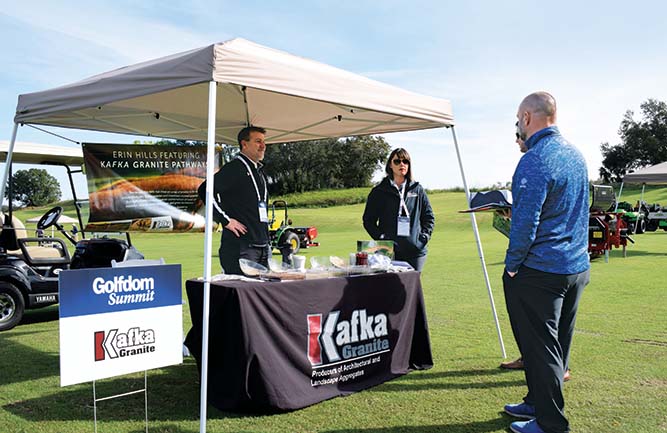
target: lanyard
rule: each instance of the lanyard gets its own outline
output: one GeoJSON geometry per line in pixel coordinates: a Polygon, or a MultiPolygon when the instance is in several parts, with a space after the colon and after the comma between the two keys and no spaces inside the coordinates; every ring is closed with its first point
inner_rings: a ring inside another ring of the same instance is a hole
{"type": "MultiPolygon", "coordinates": [[[[266,197],[267,199],[268,193],[266,184],[266,180],[264,183],[264,200],[262,200],[257,183],[250,167],[243,157],[239,156],[237,157],[246,167],[247,171],[253,182],[254,187],[257,195],[258,202],[266,202],[266,197]]],[[[260,175],[261,177],[261,175],[258,171],[258,175],[260,175]]]]}
{"type": "Polygon", "coordinates": [[[406,204],[404,198],[406,187],[407,181],[404,181],[400,188],[394,182],[394,185],[398,191],[400,200],[398,211],[398,215],[400,218],[401,214],[401,210],[405,211],[407,217],[411,216],[410,215],[406,204]]]}

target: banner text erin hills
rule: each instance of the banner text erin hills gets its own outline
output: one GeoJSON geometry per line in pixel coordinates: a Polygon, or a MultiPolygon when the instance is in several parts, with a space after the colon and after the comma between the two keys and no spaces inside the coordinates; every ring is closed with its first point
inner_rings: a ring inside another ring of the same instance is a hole
{"type": "Polygon", "coordinates": [[[98,277],[93,280],[92,287],[93,292],[97,295],[104,296],[108,296],[108,305],[114,305],[131,304],[149,302],[154,301],[155,291],[155,283],[154,278],[150,277],[142,278],[135,278],[131,275],[126,276],[116,276],[110,280],[106,280],[102,277],[98,277]]]}

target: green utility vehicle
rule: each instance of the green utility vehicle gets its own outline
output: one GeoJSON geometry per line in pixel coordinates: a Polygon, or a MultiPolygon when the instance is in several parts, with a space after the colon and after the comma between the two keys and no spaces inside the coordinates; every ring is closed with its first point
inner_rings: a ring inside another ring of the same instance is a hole
{"type": "Polygon", "coordinates": [[[307,227],[292,227],[292,221],[288,216],[288,207],[285,201],[281,200],[275,200],[271,206],[271,214],[269,222],[269,234],[272,247],[279,250],[284,255],[296,254],[301,248],[307,248],[313,246],[319,246],[319,243],[313,241],[318,235],[317,229],[313,226],[307,227]],[[276,216],[276,208],[282,208],[284,212],[281,219],[280,215],[276,216]]]}
{"type": "Polygon", "coordinates": [[[647,220],[649,213],[649,208],[645,201],[638,202],[638,206],[634,207],[628,202],[619,202],[618,205],[617,212],[622,213],[622,218],[626,225],[628,230],[628,234],[643,234],[647,229],[647,220]]]}
{"type": "Polygon", "coordinates": [[[667,230],[667,209],[656,203],[649,205],[644,201],[640,201],[634,208],[629,202],[619,202],[617,212],[622,213],[622,217],[628,228],[628,234],[641,234],[647,231],[653,232],[659,229],[667,230]]]}

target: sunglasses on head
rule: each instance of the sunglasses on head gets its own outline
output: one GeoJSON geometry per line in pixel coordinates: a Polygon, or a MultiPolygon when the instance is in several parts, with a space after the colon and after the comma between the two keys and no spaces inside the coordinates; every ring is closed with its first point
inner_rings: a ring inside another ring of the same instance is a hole
{"type": "Polygon", "coordinates": [[[406,159],[402,159],[396,158],[398,159],[393,159],[393,163],[396,165],[400,165],[401,163],[401,162],[406,165],[409,165],[410,161],[406,159]]]}

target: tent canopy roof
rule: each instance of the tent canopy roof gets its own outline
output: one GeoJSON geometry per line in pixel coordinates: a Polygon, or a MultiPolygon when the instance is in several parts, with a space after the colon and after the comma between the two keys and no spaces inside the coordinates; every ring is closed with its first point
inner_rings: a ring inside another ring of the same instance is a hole
{"type": "Polygon", "coordinates": [[[663,162],[652,166],[641,169],[625,175],[623,179],[623,183],[635,183],[658,184],[667,184],[667,162],[663,162]]]}
{"type": "Polygon", "coordinates": [[[256,44],[242,39],[233,40],[125,67],[88,78],[78,82],[48,90],[19,96],[15,119],[15,123],[28,123],[131,134],[194,140],[207,140],[208,90],[210,80],[217,82],[216,142],[235,143],[237,130],[249,124],[267,128],[267,142],[284,142],[392,132],[451,126],[454,122],[449,101],[413,93],[320,63],[256,44]]]}

